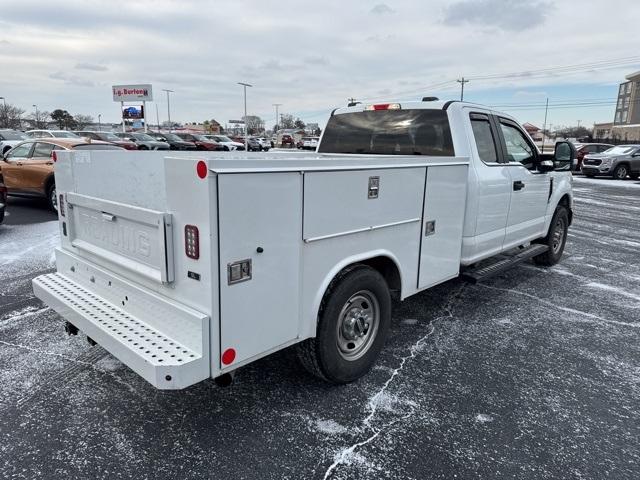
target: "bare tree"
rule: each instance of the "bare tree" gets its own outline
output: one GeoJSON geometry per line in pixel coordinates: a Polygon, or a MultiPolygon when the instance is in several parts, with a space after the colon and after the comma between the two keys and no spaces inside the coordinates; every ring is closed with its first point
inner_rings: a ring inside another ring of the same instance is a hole
{"type": "Polygon", "coordinates": [[[245,120],[245,117],[243,117],[243,121],[246,121],[247,130],[249,134],[256,134],[264,130],[264,121],[258,116],[248,115],[245,120]]]}
{"type": "Polygon", "coordinates": [[[295,127],[294,118],[292,115],[288,114],[282,114],[280,124],[279,123],[280,128],[289,129],[291,129],[295,127]]]}
{"type": "Polygon", "coordinates": [[[0,124],[2,128],[21,129],[22,117],[26,110],[21,109],[10,104],[5,104],[3,103],[0,107],[0,124]]]}
{"type": "Polygon", "coordinates": [[[50,112],[42,110],[38,110],[31,113],[25,119],[32,129],[42,129],[46,128],[48,123],[47,119],[50,118],[50,112]]]}
{"type": "Polygon", "coordinates": [[[83,129],[87,126],[93,123],[94,123],[94,119],[91,115],[77,114],[73,116],[73,120],[74,119],[78,129],[82,130],[83,129]]]}

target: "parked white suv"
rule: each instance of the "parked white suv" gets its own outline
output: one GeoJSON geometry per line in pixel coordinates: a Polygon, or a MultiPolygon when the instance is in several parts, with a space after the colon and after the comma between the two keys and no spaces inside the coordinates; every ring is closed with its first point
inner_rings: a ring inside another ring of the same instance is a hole
{"type": "Polygon", "coordinates": [[[8,129],[0,130],[0,152],[2,155],[6,154],[9,150],[19,143],[28,138],[24,133],[14,130],[8,129]]]}

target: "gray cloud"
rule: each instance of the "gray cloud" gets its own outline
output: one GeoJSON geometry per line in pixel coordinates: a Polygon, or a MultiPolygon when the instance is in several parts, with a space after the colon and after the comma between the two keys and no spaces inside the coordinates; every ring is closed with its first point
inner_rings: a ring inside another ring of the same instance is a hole
{"type": "Polygon", "coordinates": [[[53,73],[49,75],[49,78],[62,81],[66,84],[71,85],[81,86],[88,87],[93,87],[97,85],[93,81],[86,79],[80,77],[75,75],[68,75],[60,71],[53,73]]]}
{"type": "Polygon", "coordinates": [[[308,56],[303,59],[304,64],[315,65],[328,65],[329,63],[328,59],[326,57],[322,56],[308,56]]]}
{"type": "Polygon", "coordinates": [[[371,14],[382,15],[395,13],[395,10],[388,6],[387,4],[382,3],[374,6],[370,11],[371,14]]]}
{"type": "Polygon", "coordinates": [[[96,71],[107,71],[109,67],[102,65],[85,62],[80,62],[75,65],[75,69],[85,70],[96,71]]]}
{"type": "Polygon", "coordinates": [[[444,24],[455,26],[466,24],[474,24],[498,28],[511,31],[519,31],[529,29],[544,23],[547,14],[546,10],[552,6],[544,2],[524,0],[463,0],[449,5],[445,10],[444,24]]]}

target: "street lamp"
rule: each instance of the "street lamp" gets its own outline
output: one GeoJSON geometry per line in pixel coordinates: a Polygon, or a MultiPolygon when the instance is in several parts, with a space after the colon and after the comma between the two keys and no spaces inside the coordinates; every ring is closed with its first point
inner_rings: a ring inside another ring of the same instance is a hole
{"type": "Polygon", "coordinates": [[[239,82],[237,83],[242,86],[243,86],[244,92],[244,127],[245,147],[245,151],[248,151],[248,147],[247,126],[247,109],[246,92],[246,88],[248,87],[252,87],[252,85],[247,83],[239,82]]]}
{"type": "Polygon", "coordinates": [[[38,109],[37,105],[34,104],[32,105],[35,109],[35,115],[36,129],[40,128],[39,127],[39,120],[38,109]]]}
{"type": "Polygon", "coordinates": [[[101,131],[101,114],[98,114],[98,131],[101,131]]]}
{"type": "Polygon", "coordinates": [[[278,103],[274,103],[276,104],[271,104],[275,107],[276,119],[275,127],[276,133],[279,128],[278,127],[279,121],[279,117],[278,113],[279,107],[283,105],[284,104],[278,103]]]}
{"type": "Polygon", "coordinates": [[[172,127],[170,113],[170,98],[169,94],[174,92],[173,90],[165,89],[162,90],[165,91],[167,96],[167,104],[168,116],[169,128],[169,132],[173,131],[172,130],[172,127]]]}
{"type": "Polygon", "coordinates": [[[3,127],[8,127],[8,116],[7,112],[6,101],[5,97],[0,97],[3,101],[3,107],[4,105],[3,112],[3,127]]]}

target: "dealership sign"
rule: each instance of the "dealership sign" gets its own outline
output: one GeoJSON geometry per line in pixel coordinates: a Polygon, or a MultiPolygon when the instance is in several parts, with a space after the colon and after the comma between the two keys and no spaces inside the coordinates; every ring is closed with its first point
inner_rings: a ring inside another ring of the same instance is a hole
{"type": "Polygon", "coordinates": [[[152,88],[152,84],[141,84],[139,85],[116,85],[112,86],[113,100],[119,102],[146,101],[153,101],[152,88]]]}

